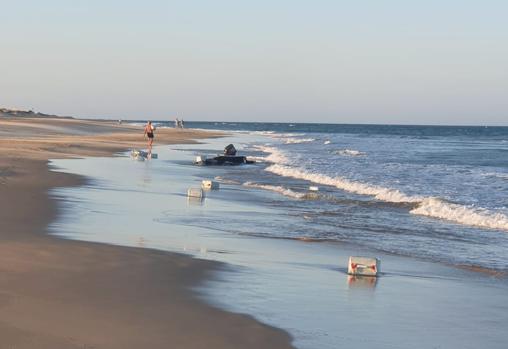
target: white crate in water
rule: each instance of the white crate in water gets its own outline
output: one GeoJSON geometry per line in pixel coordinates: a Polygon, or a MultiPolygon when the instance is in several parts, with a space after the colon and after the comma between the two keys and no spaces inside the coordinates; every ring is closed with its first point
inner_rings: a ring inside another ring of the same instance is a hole
{"type": "Polygon", "coordinates": [[[202,188],[205,189],[210,190],[219,189],[219,183],[211,180],[203,180],[202,183],[202,188]]]}
{"type": "Polygon", "coordinates": [[[130,156],[132,157],[130,158],[137,159],[138,157],[142,157],[142,155],[139,150],[131,150],[130,156]]]}
{"type": "Polygon", "coordinates": [[[348,274],[352,275],[371,276],[377,276],[380,271],[380,260],[376,258],[362,257],[350,256],[348,264],[348,274]]]}
{"type": "Polygon", "coordinates": [[[140,151],[136,150],[132,150],[130,155],[133,160],[142,161],[146,160],[145,159],[141,153],[140,151]]]}
{"type": "Polygon", "coordinates": [[[319,187],[317,186],[309,186],[309,191],[319,191],[319,187]]]}
{"type": "Polygon", "coordinates": [[[130,156],[135,160],[142,161],[143,161],[146,159],[156,159],[158,158],[158,154],[154,153],[150,153],[140,150],[131,150],[130,156]]]}
{"type": "Polygon", "coordinates": [[[203,198],[204,196],[203,190],[200,188],[189,188],[187,192],[188,197],[195,198],[203,198]]]}
{"type": "Polygon", "coordinates": [[[206,160],[206,156],[200,155],[201,156],[196,156],[194,163],[200,165],[205,164],[206,160]]]}

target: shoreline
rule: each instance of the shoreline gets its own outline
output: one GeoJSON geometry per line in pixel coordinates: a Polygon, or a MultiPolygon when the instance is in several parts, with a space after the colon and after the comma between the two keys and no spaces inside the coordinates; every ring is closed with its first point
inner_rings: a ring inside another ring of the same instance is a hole
{"type": "MultiPolygon", "coordinates": [[[[277,348],[290,347],[291,338],[286,332],[261,324],[250,316],[230,313],[210,306],[199,300],[190,288],[212,278],[214,271],[220,269],[220,263],[195,259],[189,256],[155,250],[124,247],[63,239],[47,234],[47,226],[58,214],[57,201],[48,196],[48,190],[55,187],[76,186],[84,183],[84,178],[52,171],[48,168],[48,158],[109,155],[132,146],[145,146],[139,128],[110,123],[73,119],[20,119],[10,118],[7,123],[0,119],[4,133],[0,142],[0,151],[3,157],[0,163],[0,218],[2,223],[0,242],[0,344],[7,346],[50,348],[106,347],[113,348],[166,347],[170,346],[192,348],[277,348]],[[20,140],[20,134],[27,139],[20,140]]],[[[159,145],[169,141],[176,143],[192,139],[221,136],[213,133],[165,130],[156,141],[159,145]]]]}
{"type": "MultiPolygon", "coordinates": [[[[481,332],[490,334],[482,343],[492,348],[503,348],[506,313],[498,306],[506,300],[506,279],[500,279],[423,259],[384,253],[352,243],[306,243],[293,239],[268,238],[243,231],[239,234],[234,228],[261,227],[264,221],[290,221],[292,216],[287,216],[286,206],[277,209],[280,195],[262,189],[238,187],[234,184],[221,183],[220,190],[208,192],[202,204],[188,203],[184,191],[203,180],[217,175],[227,179],[227,173],[237,169],[191,166],[194,151],[217,151],[225,139],[208,140],[206,144],[158,148],[159,161],[139,163],[125,157],[108,158],[91,158],[56,161],[55,165],[59,170],[88,176],[95,179],[90,187],[56,190],[55,195],[61,195],[70,208],[58,224],[51,227],[51,233],[71,239],[102,242],[127,246],[140,246],[193,255],[201,259],[214,260],[226,263],[217,278],[197,290],[208,303],[230,311],[247,313],[272,326],[285,329],[293,336],[294,345],[300,348],[334,348],[339,347],[379,348],[477,347],[481,332]],[[347,276],[346,267],[350,255],[376,256],[382,260],[382,277],[365,279],[347,276]],[[128,225],[117,218],[108,223],[107,212],[115,216],[124,215],[128,225]],[[81,219],[68,220],[81,211],[86,212],[81,219]],[[221,223],[226,212],[230,215],[226,224],[221,223]],[[376,329],[365,333],[364,327],[376,329]],[[140,232],[139,227],[150,228],[140,232]]],[[[226,139],[236,144],[245,139],[242,135],[226,139]]]]}

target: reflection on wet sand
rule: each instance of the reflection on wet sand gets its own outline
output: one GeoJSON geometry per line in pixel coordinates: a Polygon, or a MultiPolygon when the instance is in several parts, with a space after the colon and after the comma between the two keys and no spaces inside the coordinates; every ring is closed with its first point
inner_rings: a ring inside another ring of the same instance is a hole
{"type": "Polygon", "coordinates": [[[369,288],[373,289],[376,287],[377,283],[377,277],[370,276],[366,276],[348,275],[347,278],[347,282],[350,289],[357,288],[369,288]]]}
{"type": "Polygon", "coordinates": [[[200,197],[190,197],[190,195],[187,199],[187,202],[189,206],[203,206],[204,204],[204,198],[200,197]]]}

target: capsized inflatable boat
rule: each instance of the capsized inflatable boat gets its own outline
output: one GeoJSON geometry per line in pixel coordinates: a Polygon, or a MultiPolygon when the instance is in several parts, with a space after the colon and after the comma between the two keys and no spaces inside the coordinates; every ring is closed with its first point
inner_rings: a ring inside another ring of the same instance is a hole
{"type": "Polygon", "coordinates": [[[200,165],[231,165],[252,164],[256,161],[249,160],[244,156],[235,155],[237,152],[233,144],[229,144],[229,145],[225,147],[223,155],[219,155],[215,157],[211,157],[209,158],[205,156],[201,155],[202,156],[197,156],[195,160],[195,164],[200,165]]]}

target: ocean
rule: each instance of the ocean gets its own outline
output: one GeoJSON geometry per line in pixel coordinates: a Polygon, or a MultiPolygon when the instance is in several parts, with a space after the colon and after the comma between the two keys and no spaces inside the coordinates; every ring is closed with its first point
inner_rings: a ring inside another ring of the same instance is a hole
{"type": "Polygon", "coordinates": [[[242,153],[260,161],[259,165],[226,171],[222,178],[240,185],[274,191],[288,198],[277,203],[286,207],[295,217],[291,224],[273,230],[273,221],[250,231],[246,226],[230,228],[241,230],[241,234],[251,234],[285,238],[341,241],[361,244],[387,252],[417,257],[446,263],[500,270],[508,270],[508,127],[424,126],[311,124],[187,122],[187,127],[228,131],[240,134],[251,133],[261,135],[263,139],[242,145],[242,153]],[[319,186],[319,192],[309,192],[309,186],[319,186]]]}
{"type": "MultiPolygon", "coordinates": [[[[194,290],[204,301],[233,312],[246,313],[265,323],[287,330],[294,339],[295,346],[302,349],[347,347],[362,348],[505,348],[508,337],[505,329],[508,318],[508,127],[460,127],[186,122],[186,127],[227,131],[228,137],[202,140],[199,144],[157,145],[158,159],[141,162],[132,160],[127,152],[114,157],[51,160],[53,170],[85,175],[89,180],[83,187],[57,188],[50,193],[59,202],[61,215],[49,228],[50,233],[66,238],[171,251],[220,262],[221,268],[206,282],[194,290]],[[215,155],[232,142],[240,153],[257,161],[253,164],[238,166],[195,166],[192,160],[198,155],[215,155]],[[352,255],[378,257],[381,261],[381,275],[375,279],[347,276],[347,259],[352,255]],[[199,186],[205,178],[220,182],[220,189],[206,192],[203,200],[187,199],[187,188],[199,186]]],[[[157,127],[173,127],[172,123],[158,122],[157,127]]]]}

